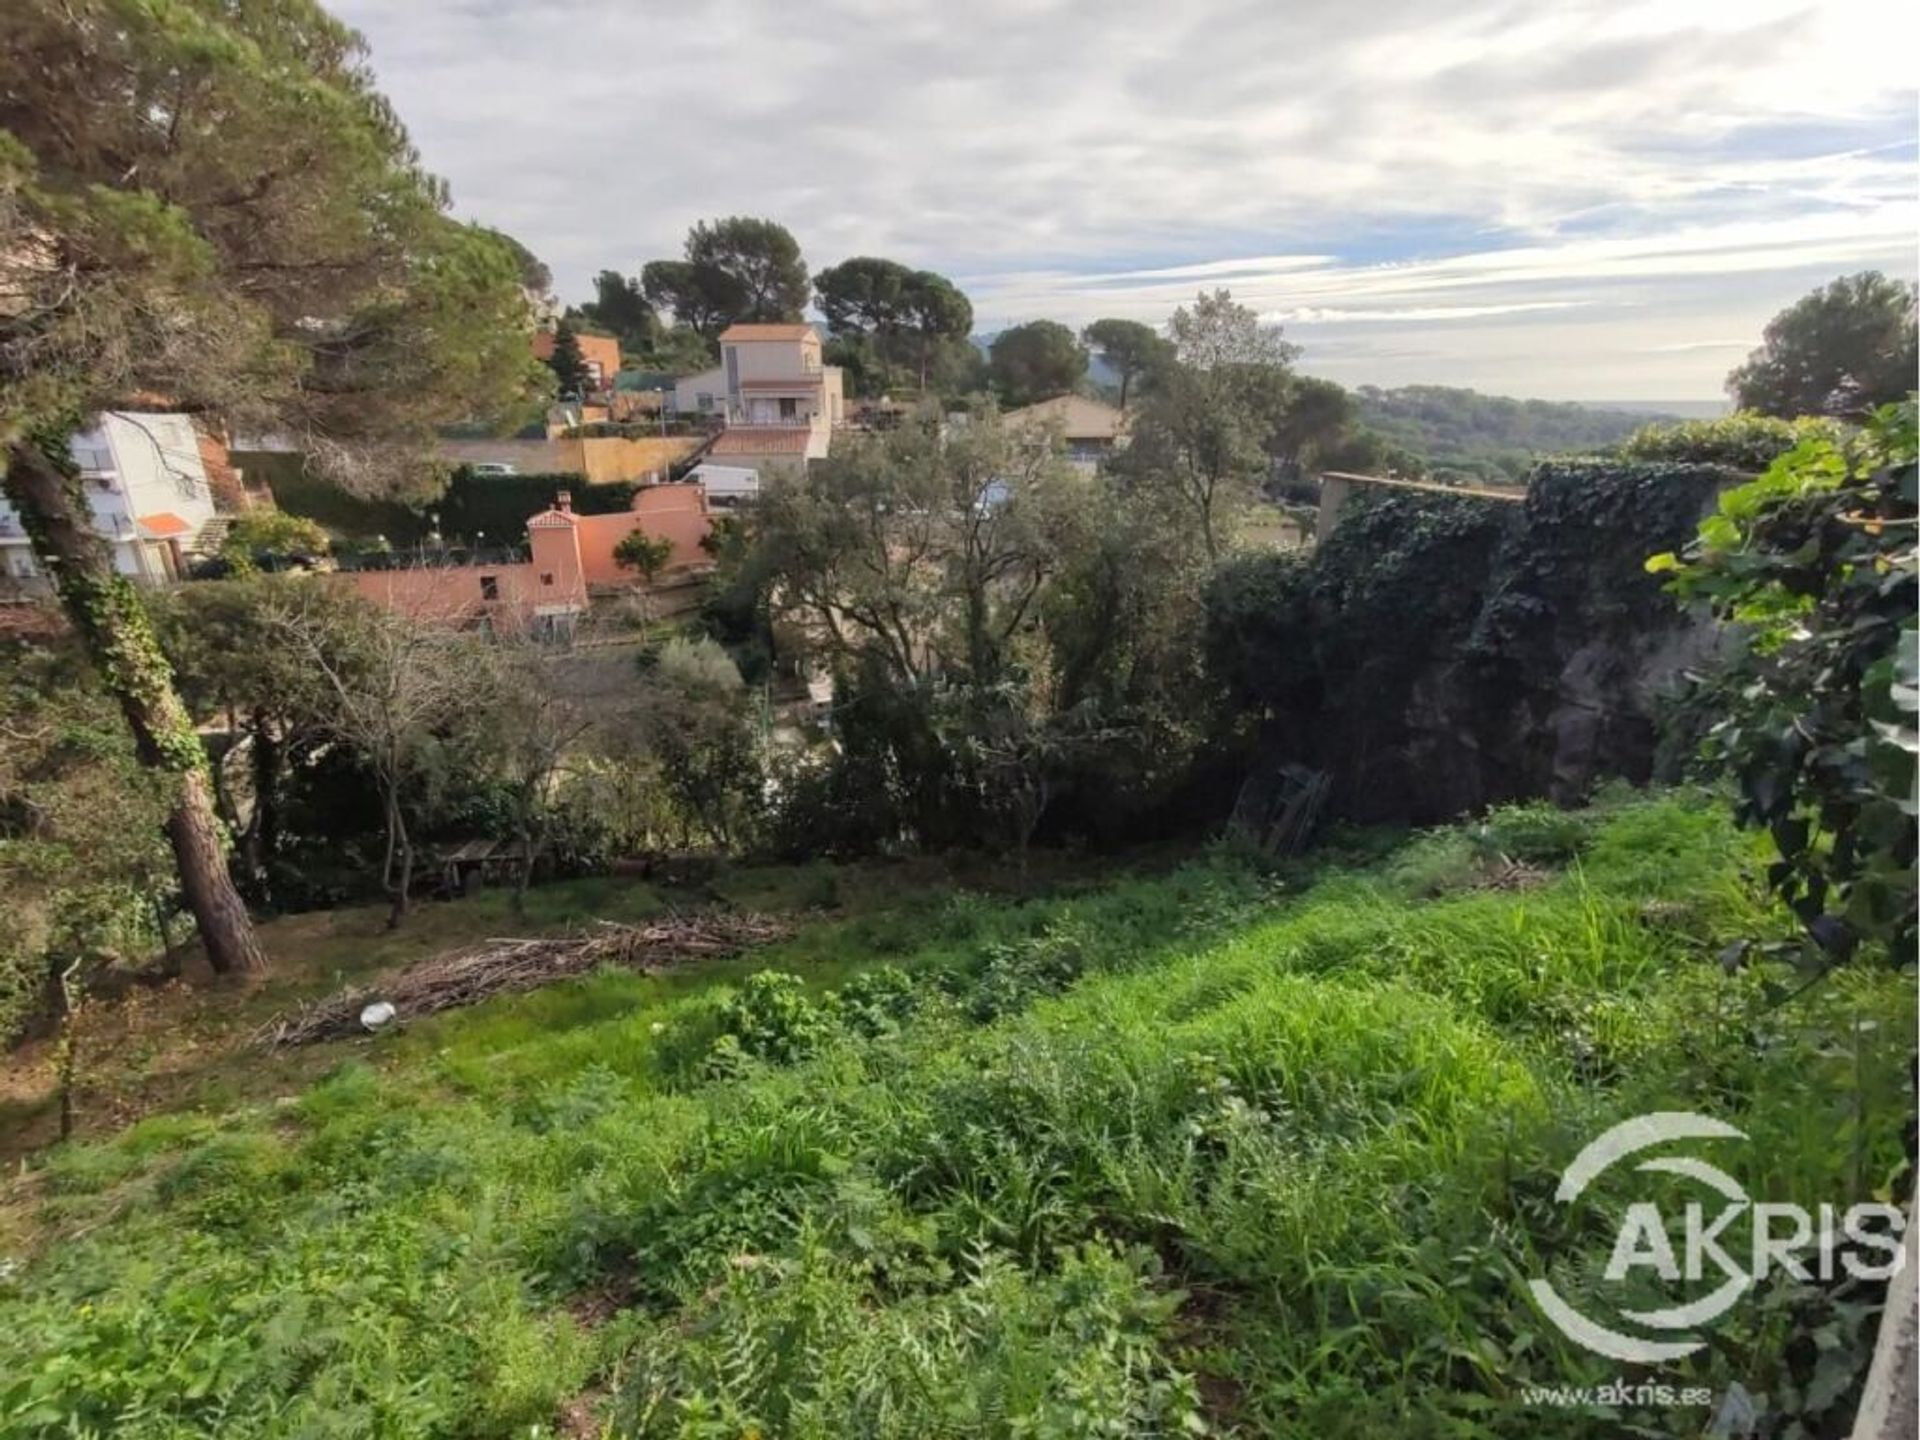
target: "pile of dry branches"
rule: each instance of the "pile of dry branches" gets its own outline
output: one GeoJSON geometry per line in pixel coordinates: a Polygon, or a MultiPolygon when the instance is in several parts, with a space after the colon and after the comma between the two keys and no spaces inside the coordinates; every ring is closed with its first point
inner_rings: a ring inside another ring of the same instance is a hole
{"type": "Polygon", "coordinates": [[[721,957],[783,938],[790,930],[785,922],[763,914],[719,912],[666,919],[634,927],[604,923],[591,934],[548,938],[500,938],[422,961],[375,985],[350,989],[273,1020],[255,1035],[255,1043],[267,1046],[304,1045],[363,1033],[362,1009],[381,1000],[393,1005],[400,1023],[442,1010],[473,1004],[494,995],[532,989],[609,965],[649,972],[690,960],[721,957]]]}

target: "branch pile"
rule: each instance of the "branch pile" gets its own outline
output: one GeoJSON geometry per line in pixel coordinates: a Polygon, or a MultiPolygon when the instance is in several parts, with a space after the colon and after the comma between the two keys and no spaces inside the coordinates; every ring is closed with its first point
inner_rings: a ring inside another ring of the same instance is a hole
{"type": "Polygon", "coordinates": [[[791,928],[781,919],[758,914],[717,912],[630,926],[605,923],[588,935],[545,938],[501,938],[424,960],[378,983],[344,991],[272,1021],[255,1035],[255,1043],[264,1046],[306,1045],[365,1033],[359,1016],[367,1005],[383,1000],[394,1007],[400,1022],[479,1002],[494,995],[529,990],[611,965],[649,973],[692,960],[721,958],[786,937],[791,928]]]}

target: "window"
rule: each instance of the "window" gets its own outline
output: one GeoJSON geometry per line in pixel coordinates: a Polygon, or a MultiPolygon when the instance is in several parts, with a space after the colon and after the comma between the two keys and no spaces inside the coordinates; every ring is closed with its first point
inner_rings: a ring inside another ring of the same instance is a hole
{"type": "Polygon", "coordinates": [[[552,572],[542,572],[540,578],[540,583],[544,586],[551,587],[554,583],[554,576],[552,572]]]}
{"type": "Polygon", "coordinates": [[[781,398],[779,402],[779,414],[781,419],[795,419],[798,415],[798,401],[793,398],[781,398]]]}
{"type": "Polygon", "coordinates": [[[497,601],[499,597],[499,586],[498,577],[489,575],[480,577],[480,588],[483,601],[497,601]]]}
{"type": "Polygon", "coordinates": [[[714,396],[709,392],[698,392],[696,398],[697,409],[702,413],[710,413],[714,406],[714,396]]]}

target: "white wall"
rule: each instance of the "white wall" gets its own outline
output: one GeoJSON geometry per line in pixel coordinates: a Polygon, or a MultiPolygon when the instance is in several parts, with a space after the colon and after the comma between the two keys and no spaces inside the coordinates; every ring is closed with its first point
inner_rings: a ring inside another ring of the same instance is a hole
{"type": "Polygon", "coordinates": [[[696,415],[704,413],[726,414],[726,397],[724,372],[719,366],[712,369],[678,379],[673,393],[674,410],[681,415],[696,415]],[[702,393],[711,397],[711,405],[703,412],[698,403],[698,398],[702,393]]]}
{"type": "MultiPolygon", "coordinates": [[[[190,527],[178,540],[184,550],[214,513],[213,497],[190,418],[176,414],[107,414],[73,437],[71,449],[82,475],[96,529],[111,541],[115,567],[126,575],[148,575],[135,527],[138,517],[164,512],[178,516],[190,527]]],[[[24,544],[22,527],[13,509],[0,498],[0,544],[24,544]]]]}

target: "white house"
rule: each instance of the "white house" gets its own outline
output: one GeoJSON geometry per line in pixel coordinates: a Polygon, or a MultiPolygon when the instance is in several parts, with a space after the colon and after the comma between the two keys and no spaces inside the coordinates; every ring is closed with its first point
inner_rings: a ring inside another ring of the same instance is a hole
{"type": "MultiPolygon", "coordinates": [[[[115,569],[141,583],[162,584],[185,573],[188,555],[214,516],[214,499],[192,419],[181,414],[108,412],[71,440],[71,451],[85,487],[95,529],[110,543],[115,569]]],[[[17,590],[39,578],[39,571],[18,514],[0,497],[0,581],[17,590]]]]}

